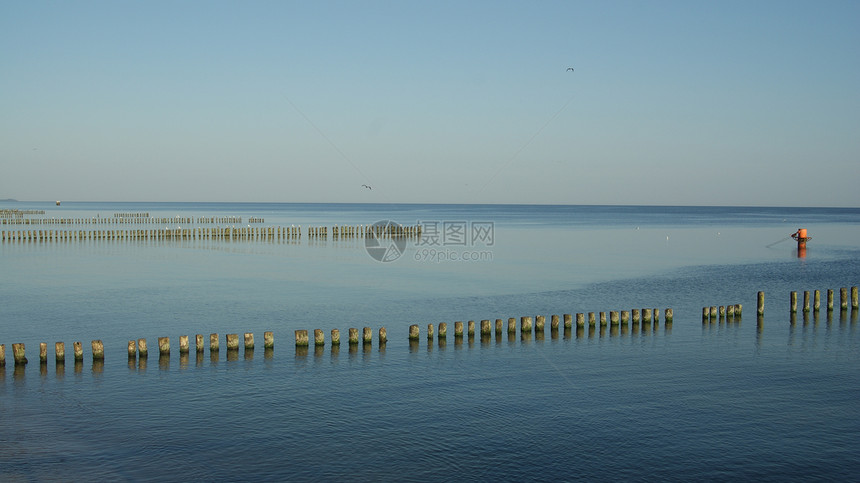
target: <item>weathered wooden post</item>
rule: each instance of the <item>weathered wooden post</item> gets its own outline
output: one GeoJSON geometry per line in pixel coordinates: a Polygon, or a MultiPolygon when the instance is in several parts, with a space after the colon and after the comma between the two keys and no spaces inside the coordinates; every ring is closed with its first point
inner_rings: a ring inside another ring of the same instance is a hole
{"type": "Polygon", "coordinates": [[[209,339],[210,353],[217,352],[219,352],[220,348],[220,344],[219,335],[216,333],[211,333],[209,339]]]}
{"type": "Polygon", "coordinates": [[[127,350],[128,358],[131,359],[135,359],[137,354],[136,355],[137,351],[136,341],[134,340],[130,340],[128,341],[127,350]]]}
{"type": "Polygon", "coordinates": [[[852,310],[858,310],[859,306],[858,305],[858,286],[855,286],[851,287],[851,304],[852,310]]]}
{"type": "Polygon", "coordinates": [[[332,329],[331,332],[331,342],[332,346],[339,346],[340,344],[340,334],[339,329],[332,329]]]}
{"type": "MultiPolygon", "coordinates": [[[[82,343],[79,341],[73,342],[74,359],[77,363],[83,361],[83,356],[82,343]]],[[[145,345],[145,339],[144,341],[144,347],[145,345]]]]}
{"type": "Polygon", "coordinates": [[[666,308],[665,311],[665,315],[666,323],[672,323],[673,321],[673,309],[671,308],[666,308]]]}
{"type": "Polygon", "coordinates": [[[576,316],[576,324],[577,328],[584,328],[585,324],[585,317],[584,313],[576,313],[575,318],[576,316]]]}
{"type": "Polygon", "coordinates": [[[92,352],[92,356],[94,361],[104,361],[104,348],[102,340],[93,340],[91,343],[92,352]]]}
{"type": "Polygon", "coordinates": [[[726,309],[726,317],[733,320],[735,311],[735,306],[733,305],[727,305],[725,311],[726,309]]]}
{"type": "Polygon", "coordinates": [[[25,343],[12,343],[13,357],[15,365],[24,365],[28,363],[28,361],[25,355],[25,343]]]}
{"type": "Polygon", "coordinates": [[[495,333],[500,336],[503,332],[504,323],[503,319],[499,318],[498,318],[496,319],[495,320],[495,333]]]}
{"type": "Polygon", "coordinates": [[[420,336],[420,330],[418,324],[414,324],[409,326],[409,334],[408,336],[409,340],[418,340],[420,336]]]}
{"type": "Polygon", "coordinates": [[[551,330],[558,330],[559,326],[559,316],[557,315],[552,315],[551,318],[551,330]]]}
{"type": "Polygon", "coordinates": [[[797,292],[795,291],[791,291],[790,294],[790,313],[793,313],[792,314],[797,312],[797,292]]]}
{"type": "Polygon", "coordinates": [[[325,344],[324,332],[320,329],[314,329],[314,334],[315,346],[324,346],[325,344]]]}
{"type": "Polygon", "coordinates": [[[202,334],[196,334],[195,339],[195,345],[196,351],[197,353],[201,353],[205,351],[204,342],[204,338],[202,334]]]}
{"type": "Polygon", "coordinates": [[[828,289],[827,292],[827,298],[826,303],[828,312],[829,311],[833,311],[834,305],[834,290],[832,289],[828,289]]]}
{"type": "Polygon", "coordinates": [[[607,317],[606,312],[602,311],[600,312],[599,313],[599,323],[601,327],[603,327],[607,325],[607,317]]]}
{"type": "Polygon", "coordinates": [[[813,296],[813,310],[815,313],[819,312],[820,308],[820,290],[815,290],[813,296]]]}
{"type": "Polygon", "coordinates": [[[644,308],[643,310],[642,308],[642,322],[645,324],[650,324],[652,320],[652,309],[648,308],[644,308]]]}
{"type": "Polygon", "coordinates": [[[508,334],[515,334],[517,330],[516,327],[516,318],[511,317],[509,318],[508,319],[508,323],[507,330],[508,334]]]}
{"type": "Polygon", "coordinates": [[[295,343],[297,347],[306,347],[309,345],[308,330],[295,330],[295,343]]]}
{"type": "Polygon", "coordinates": [[[254,350],[255,346],[255,339],[253,333],[249,332],[243,333],[244,341],[244,348],[246,351],[250,351],[254,350]]]}
{"type": "Polygon", "coordinates": [[[762,290],[757,293],[757,315],[762,316],[764,313],[765,294],[762,290]]]}
{"type": "Polygon", "coordinates": [[[532,317],[528,316],[522,316],[520,320],[521,328],[520,327],[521,334],[528,334],[532,333],[533,326],[533,322],[532,317]]]}
{"type": "Polygon", "coordinates": [[[588,315],[588,325],[593,327],[594,326],[596,325],[596,320],[595,313],[593,312],[589,312],[588,315]]]}
{"type": "Polygon", "coordinates": [[[170,355],[170,344],[169,337],[158,337],[157,342],[158,340],[159,354],[161,356],[170,355]]]}
{"type": "Polygon", "coordinates": [[[434,337],[434,324],[428,322],[427,327],[427,340],[432,341],[434,337]]]}
{"type": "Polygon", "coordinates": [[[476,329],[476,325],[474,320],[469,320],[468,322],[467,329],[467,333],[469,337],[474,337],[476,329]]]}
{"type": "Polygon", "coordinates": [[[843,310],[847,310],[848,306],[848,291],[846,287],[842,287],[841,289],[840,287],[840,309],[843,310]]]}
{"type": "Polygon", "coordinates": [[[545,316],[543,315],[539,315],[535,316],[535,330],[540,331],[544,331],[545,327],[545,316]]]}
{"type": "Polygon", "coordinates": [[[356,328],[349,328],[348,331],[348,343],[352,345],[358,344],[359,340],[358,329],[356,328]]]}
{"type": "Polygon", "coordinates": [[[378,343],[381,345],[387,343],[387,331],[385,327],[380,327],[378,330],[378,343]]]}
{"type": "Polygon", "coordinates": [[[6,363],[6,351],[5,344],[0,344],[0,367],[5,367],[6,363]]]}
{"type": "Polygon", "coordinates": [[[445,339],[447,336],[447,323],[444,322],[440,322],[438,326],[438,337],[441,341],[441,339],[445,339]]]}
{"type": "Polygon", "coordinates": [[[629,324],[630,315],[629,311],[625,310],[621,310],[623,311],[620,311],[620,323],[625,326],[629,324]]]}
{"type": "Polygon", "coordinates": [[[57,364],[65,364],[65,348],[63,342],[55,342],[55,359],[57,364]]]}
{"type": "Polygon", "coordinates": [[[40,351],[39,356],[40,364],[44,364],[47,363],[47,343],[41,341],[40,346],[40,351]]]}
{"type": "Polygon", "coordinates": [[[238,334],[227,334],[225,338],[226,342],[226,346],[228,351],[237,351],[239,348],[239,341],[238,334]]]}
{"type": "MultiPolygon", "coordinates": [[[[264,349],[274,349],[274,336],[273,331],[265,331],[264,334],[264,349]]],[[[339,337],[339,333],[338,331],[337,343],[339,344],[340,340],[339,337]]],[[[334,342],[334,330],[332,334],[333,336],[333,344],[334,342]]]]}
{"type": "Polygon", "coordinates": [[[371,344],[373,336],[372,332],[372,328],[368,327],[364,327],[363,330],[363,342],[366,344],[371,344]]]}
{"type": "Polygon", "coordinates": [[[564,329],[568,329],[572,328],[572,318],[573,320],[572,314],[563,314],[563,319],[564,329]]]}
{"type": "Polygon", "coordinates": [[[609,313],[610,325],[615,326],[619,325],[620,320],[618,311],[610,311],[609,313]]]}
{"type": "Polygon", "coordinates": [[[491,323],[489,319],[485,319],[481,321],[481,335],[483,336],[487,336],[491,335],[492,331],[491,323]]]}
{"type": "Polygon", "coordinates": [[[186,335],[181,335],[179,338],[180,350],[180,354],[188,354],[189,352],[189,337],[186,335]]]}

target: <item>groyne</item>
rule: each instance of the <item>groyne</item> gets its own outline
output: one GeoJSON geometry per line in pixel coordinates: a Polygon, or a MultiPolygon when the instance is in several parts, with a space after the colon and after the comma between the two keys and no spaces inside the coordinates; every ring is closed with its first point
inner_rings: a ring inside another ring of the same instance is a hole
{"type": "Polygon", "coordinates": [[[305,228],[300,226],[237,227],[233,226],[223,227],[158,228],[154,229],[137,228],[109,229],[38,229],[4,230],[0,231],[0,242],[71,242],[89,240],[175,240],[179,239],[198,240],[226,239],[231,240],[256,240],[267,239],[272,240],[306,238],[322,239],[369,238],[367,237],[388,238],[400,237],[417,238],[421,236],[421,225],[405,226],[358,225],[352,226],[309,226],[305,228]]]}

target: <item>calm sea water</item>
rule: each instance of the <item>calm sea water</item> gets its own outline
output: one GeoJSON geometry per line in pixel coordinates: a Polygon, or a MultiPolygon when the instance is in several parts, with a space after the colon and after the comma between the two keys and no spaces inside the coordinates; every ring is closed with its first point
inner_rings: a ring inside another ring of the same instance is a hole
{"type": "Polygon", "coordinates": [[[439,238],[410,241],[398,260],[382,263],[369,256],[363,240],[235,241],[214,240],[0,243],[0,342],[6,345],[8,363],[0,373],[0,480],[346,480],[379,481],[473,480],[542,481],[571,480],[853,480],[860,471],[860,373],[856,311],[789,316],[789,291],[837,290],[860,284],[860,209],[788,208],[160,203],[0,203],[0,208],[46,210],[33,218],[113,217],[114,213],[148,213],[154,217],[236,216],[264,218],[258,226],[370,224],[382,220],[421,225],[439,238]],[[675,323],[568,333],[547,331],[524,339],[520,335],[426,342],[426,324],[460,321],[646,308],[674,308],[675,323]],[[295,349],[295,329],[339,329],[386,326],[389,341],[385,346],[295,349]],[[214,333],[255,333],[257,350],[179,357],[178,336],[214,333]],[[702,323],[702,306],[740,304],[745,308],[741,320],[702,323]],[[67,342],[66,366],[38,363],[38,342],[67,342]],[[128,339],[148,339],[149,359],[127,361],[128,339]],[[790,234],[802,226],[813,236],[805,257],[799,259],[790,234]],[[30,363],[23,368],[12,365],[11,343],[25,342],[30,363]],[[89,340],[105,341],[105,365],[91,363],[89,340]],[[155,341],[171,336],[174,353],[159,359],[155,341]],[[71,362],[71,342],[84,341],[84,364],[71,362]],[[756,321],[756,291],[766,291],[766,316],[756,321]],[[406,340],[410,324],[419,324],[423,335],[416,345],[406,340]],[[262,350],[262,332],[275,331],[275,350],[262,350]]]}

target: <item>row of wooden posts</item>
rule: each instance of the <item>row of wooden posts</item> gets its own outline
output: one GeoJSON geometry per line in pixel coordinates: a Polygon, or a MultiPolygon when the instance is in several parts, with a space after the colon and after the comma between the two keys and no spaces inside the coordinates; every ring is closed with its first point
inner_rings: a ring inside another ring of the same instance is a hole
{"type": "MultiPolygon", "coordinates": [[[[99,230],[26,230],[0,231],[0,242],[49,242],[95,240],[155,240],[178,239],[286,239],[301,238],[303,231],[301,226],[282,227],[278,226],[262,227],[248,227],[186,228],[99,230]]],[[[384,228],[371,225],[360,225],[356,226],[332,226],[331,233],[333,238],[375,237],[418,237],[421,232],[420,226],[403,226],[391,228],[384,228]]],[[[306,235],[311,238],[327,238],[330,232],[327,226],[309,226],[306,235]]]]}
{"type": "Polygon", "coordinates": [[[46,211],[42,210],[29,210],[7,209],[0,209],[0,218],[18,218],[22,217],[26,215],[44,215],[46,211]]]}
{"type": "Polygon", "coordinates": [[[702,310],[702,317],[703,321],[717,319],[739,319],[742,315],[742,304],[732,304],[734,305],[722,306],[705,306],[702,310]]]}
{"type": "MultiPolygon", "coordinates": [[[[7,225],[136,225],[169,224],[235,224],[242,223],[242,217],[231,216],[217,217],[142,217],[120,216],[115,213],[113,217],[69,218],[26,218],[0,219],[0,224],[7,225]]],[[[250,218],[247,223],[263,223],[263,218],[250,218]]]]}
{"type": "MultiPolygon", "coordinates": [[[[587,315],[587,326],[594,327],[598,325],[625,326],[630,322],[634,325],[643,324],[659,323],[660,315],[660,309],[647,308],[642,310],[636,309],[629,311],[610,311],[607,318],[607,312],[575,313],[575,323],[577,328],[585,328],[587,315]]],[[[517,333],[517,318],[512,317],[507,319],[507,323],[502,318],[497,318],[494,323],[489,319],[480,320],[480,335],[489,336],[494,332],[499,335],[506,331],[509,335],[517,333]]],[[[534,331],[544,332],[546,324],[546,316],[540,315],[534,317],[524,316],[519,318],[519,334],[530,334],[534,331]]],[[[574,322],[574,314],[564,314],[560,317],[554,314],[550,316],[550,330],[558,330],[562,323],[565,329],[572,329],[574,322]]],[[[461,321],[454,322],[454,337],[461,337],[465,334],[473,337],[476,333],[476,324],[475,320],[470,320],[465,324],[461,321]]],[[[409,340],[416,340],[420,339],[420,328],[418,324],[414,324],[409,327],[409,340]]],[[[447,336],[448,324],[444,322],[438,324],[438,338],[442,339],[447,336]]],[[[673,309],[668,307],[665,311],[665,322],[670,325],[673,321],[673,309]]],[[[433,324],[428,324],[426,333],[427,339],[433,339],[436,329],[433,324]]]]}
{"type": "MultiPolygon", "coordinates": [[[[138,357],[144,358],[148,356],[148,344],[145,338],[128,341],[127,352],[130,359],[138,357]]],[[[25,351],[25,344],[21,343],[12,343],[13,359],[16,365],[23,365],[28,363],[25,351]]],[[[91,341],[92,357],[94,361],[104,360],[104,343],[100,340],[91,341]]],[[[170,337],[157,337],[159,356],[169,355],[171,351],[170,337]]],[[[225,339],[225,344],[228,351],[238,350],[240,346],[239,334],[226,334],[225,339]]],[[[55,342],[55,360],[57,364],[65,363],[66,355],[64,342],[55,342]]],[[[219,352],[221,345],[218,333],[211,333],[209,337],[209,352],[219,352]]],[[[186,354],[190,352],[190,345],[189,336],[185,335],[179,337],[179,354],[186,354]]],[[[75,361],[83,361],[83,344],[79,341],[73,343],[73,356],[75,361]]],[[[245,350],[253,350],[255,346],[254,333],[243,333],[245,350]]],[[[195,351],[200,353],[205,351],[205,336],[198,333],[195,337],[195,351]]],[[[268,330],[264,335],[264,349],[270,349],[274,348],[274,333],[268,330]]],[[[47,363],[48,357],[48,344],[43,342],[40,346],[40,363],[47,363]]],[[[4,366],[6,362],[6,349],[4,344],[0,344],[0,366],[4,366]]]]}
{"type": "MultiPolygon", "coordinates": [[[[839,289],[840,297],[839,310],[847,310],[849,306],[849,290],[850,292],[850,306],[852,310],[860,310],[860,303],[858,303],[858,286],[844,287],[839,289]]],[[[811,293],[805,290],[803,294],[802,310],[805,314],[811,311],[818,313],[821,305],[821,290],[815,290],[811,293]]],[[[790,313],[794,314],[798,312],[798,291],[791,291],[789,295],[789,301],[790,313]]],[[[829,312],[834,310],[834,299],[835,291],[829,288],[826,292],[826,310],[829,312]]],[[[764,313],[764,307],[765,293],[761,291],[757,293],[757,314],[761,317],[764,313]]]]}

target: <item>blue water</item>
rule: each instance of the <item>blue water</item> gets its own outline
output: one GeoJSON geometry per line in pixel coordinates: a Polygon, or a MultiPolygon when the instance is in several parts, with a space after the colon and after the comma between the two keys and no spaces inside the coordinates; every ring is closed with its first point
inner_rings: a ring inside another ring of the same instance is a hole
{"type": "Polygon", "coordinates": [[[368,256],[363,240],[237,241],[211,240],[0,243],[0,342],[6,345],[8,363],[0,374],[0,480],[358,480],[362,481],[533,480],[852,480],[860,471],[860,383],[856,310],[789,316],[789,291],[836,289],[858,285],[860,274],[860,209],[800,208],[152,203],[6,203],[1,208],[46,210],[30,218],[110,216],[144,211],[152,216],[235,216],[264,218],[263,226],[368,224],[388,218],[404,224],[493,223],[493,238],[446,245],[409,243],[400,259],[383,264],[368,256]],[[453,322],[542,315],[620,310],[673,307],[675,323],[578,331],[456,340],[453,322]],[[178,355],[178,335],[221,333],[222,349],[216,356],[178,355]],[[292,342],[294,329],[341,330],[345,344],[297,351],[292,342]],[[351,348],[345,341],[347,327],[387,328],[389,343],[351,348]],[[738,304],[745,306],[741,320],[701,322],[702,306],[738,304]],[[256,351],[227,353],[223,333],[255,333],[256,351]],[[802,226],[813,236],[804,258],[798,258],[793,240],[778,242],[802,226]],[[125,357],[128,339],[148,339],[150,357],[132,362],[125,357]],[[26,342],[30,363],[23,368],[12,365],[11,343],[26,342]],[[426,325],[450,324],[446,342],[426,342],[426,325]],[[105,365],[91,363],[89,340],[105,341],[105,365]],[[67,363],[56,368],[52,351],[54,341],[66,341],[67,363]],[[158,358],[156,337],[171,336],[172,357],[158,358]],[[85,361],[76,366],[71,359],[71,342],[84,341],[85,361]],[[756,291],[766,291],[766,316],[756,321],[756,291]],[[49,364],[38,364],[38,342],[49,342],[49,364]],[[420,324],[421,341],[411,345],[406,337],[410,324],[420,324]],[[262,349],[262,332],[275,331],[275,350],[262,349]],[[475,260],[453,260],[465,254],[480,254],[475,260]]]}

